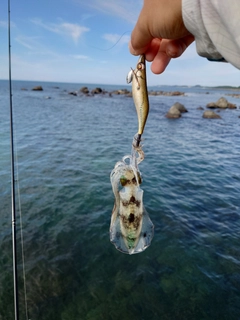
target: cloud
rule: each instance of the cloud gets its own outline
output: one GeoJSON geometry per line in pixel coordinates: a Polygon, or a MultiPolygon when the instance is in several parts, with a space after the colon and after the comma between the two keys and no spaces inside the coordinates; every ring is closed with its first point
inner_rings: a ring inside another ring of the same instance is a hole
{"type": "Polygon", "coordinates": [[[71,55],[70,57],[77,60],[91,60],[88,56],[82,55],[71,55]]]}
{"type": "Polygon", "coordinates": [[[35,50],[36,48],[36,37],[29,37],[23,36],[19,36],[15,38],[16,43],[17,42],[26,48],[30,50],[35,50]]]}
{"type": "Polygon", "coordinates": [[[122,44],[128,43],[130,39],[130,36],[126,35],[112,34],[105,34],[101,37],[104,39],[110,42],[111,43],[116,44],[120,42],[122,44]]]}
{"type": "MultiPolygon", "coordinates": [[[[1,27],[4,28],[8,28],[8,21],[0,20],[0,29],[1,27]]],[[[15,25],[12,21],[11,23],[11,27],[15,27],[15,25]]]]}
{"type": "MultiPolygon", "coordinates": [[[[140,12],[142,5],[142,0],[130,0],[126,1],[118,0],[111,1],[101,0],[92,0],[85,3],[85,5],[95,9],[95,10],[103,12],[110,15],[116,16],[132,24],[136,22],[138,15],[140,12]]],[[[80,5],[84,5],[83,4],[82,0],[76,0],[80,5]]]]}
{"type": "Polygon", "coordinates": [[[60,35],[71,37],[76,44],[77,44],[79,39],[82,35],[84,33],[89,31],[90,29],[84,26],[78,25],[80,24],[75,24],[66,22],[58,23],[60,24],[50,23],[45,23],[40,19],[34,18],[36,19],[32,19],[31,22],[47,30],[60,35]]]}
{"type": "Polygon", "coordinates": [[[0,27],[7,28],[8,26],[8,22],[6,21],[0,21],[0,27]]]}

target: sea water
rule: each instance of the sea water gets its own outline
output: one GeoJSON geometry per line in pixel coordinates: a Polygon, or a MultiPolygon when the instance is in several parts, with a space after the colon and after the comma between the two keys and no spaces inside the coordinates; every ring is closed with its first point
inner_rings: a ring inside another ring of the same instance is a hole
{"type": "MultiPolygon", "coordinates": [[[[29,319],[51,320],[96,319],[152,320],[177,319],[225,319],[234,320],[240,318],[240,111],[240,100],[226,95],[233,92],[227,89],[163,87],[154,89],[169,91],[184,91],[186,96],[150,96],[150,111],[143,138],[145,161],[139,166],[143,177],[144,203],[155,226],[155,234],[150,247],[141,254],[130,256],[119,253],[109,241],[109,226],[114,199],[109,178],[110,173],[116,162],[131,149],[132,138],[137,130],[137,117],[132,98],[121,95],[102,94],[93,96],[69,95],[69,91],[79,90],[84,84],[62,84],[13,81],[14,128],[17,180],[19,187],[23,229],[28,315],[29,319]],[[208,102],[215,101],[222,96],[239,107],[235,110],[224,110],[219,113],[223,119],[203,119],[199,106],[205,107],[208,102]],[[179,120],[169,120],[164,116],[174,102],[183,103],[188,110],[179,120]],[[37,84],[43,85],[43,91],[30,91],[37,84]]],[[[0,254],[0,320],[13,319],[13,294],[11,228],[9,102],[8,83],[0,80],[0,254]]],[[[17,197],[18,262],[20,319],[26,319],[22,273],[23,263],[21,256],[18,196],[17,197]]],[[[87,85],[90,89],[99,86],[109,92],[122,86],[87,85]]]]}

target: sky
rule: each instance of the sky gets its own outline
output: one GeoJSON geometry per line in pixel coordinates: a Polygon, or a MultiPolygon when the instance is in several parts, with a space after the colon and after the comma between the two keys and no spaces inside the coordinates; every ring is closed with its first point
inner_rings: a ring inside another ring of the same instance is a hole
{"type": "MultiPolygon", "coordinates": [[[[38,1],[32,0],[11,0],[11,42],[12,64],[12,79],[21,80],[47,81],[77,83],[113,84],[122,85],[126,84],[126,77],[131,67],[135,67],[138,58],[129,53],[128,44],[132,30],[136,22],[142,6],[143,0],[43,0],[38,1]]],[[[160,75],[154,75],[150,70],[150,63],[147,63],[147,77],[149,86],[160,85],[189,85],[216,86],[225,85],[240,86],[240,71],[227,63],[210,62],[206,59],[198,56],[193,43],[180,58],[172,60],[164,73],[160,75]]],[[[1,0],[0,11],[0,79],[8,79],[8,13],[7,0],[1,0]]]]}

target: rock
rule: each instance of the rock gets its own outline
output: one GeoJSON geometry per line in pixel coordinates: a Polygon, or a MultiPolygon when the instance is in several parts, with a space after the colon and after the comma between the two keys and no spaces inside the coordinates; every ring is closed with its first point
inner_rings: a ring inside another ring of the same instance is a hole
{"type": "Polygon", "coordinates": [[[184,96],[185,94],[184,92],[176,91],[171,92],[163,91],[149,91],[148,94],[154,96],[162,95],[165,96],[184,96]]]}
{"type": "Polygon", "coordinates": [[[216,103],[217,107],[225,109],[228,107],[228,101],[223,97],[221,97],[216,103]]]}
{"type": "Polygon", "coordinates": [[[203,116],[203,118],[214,119],[221,119],[220,115],[216,114],[215,112],[210,110],[206,110],[203,114],[202,118],[203,116]]]}
{"type": "Polygon", "coordinates": [[[126,89],[119,89],[121,90],[116,90],[111,93],[119,95],[125,95],[123,94],[127,95],[130,94],[130,91],[126,89]]]}
{"type": "Polygon", "coordinates": [[[77,96],[77,92],[73,91],[74,92],[68,92],[68,94],[72,95],[77,96]]]}
{"type": "Polygon", "coordinates": [[[206,107],[209,108],[213,109],[218,108],[218,107],[215,102],[211,102],[207,104],[206,107]]]}
{"type": "Polygon", "coordinates": [[[148,94],[149,95],[155,96],[159,94],[155,91],[149,91],[148,94]]]}
{"type": "Polygon", "coordinates": [[[31,89],[34,91],[43,91],[43,90],[42,86],[35,86],[35,87],[31,89]]]}
{"type": "Polygon", "coordinates": [[[196,108],[198,109],[196,110],[204,110],[204,108],[200,106],[196,108]]]}
{"type": "Polygon", "coordinates": [[[236,109],[237,108],[236,104],[228,103],[228,108],[231,109],[236,109]]]}
{"type": "Polygon", "coordinates": [[[217,108],[224,109],[228,108],[231,109],[235,109],[237,108],[235,104],[229,103],[226,98],[222,97],[217,100],[219,101],[213,102],[208,103],[206,107],[212,109],[217,108]]]}
{"type": "Polygon", "coordinates": [[[102,93],[102,89],[98,87],[97,87],[90,92],[93,94],[98,94],[102,93]]]}
{"type": "Polygon", "coordinates": [[[176,91],[172,92],[170,92],[169,95],[171,96],[175,96],[184,95],[184,92],[176,91]]]}
{"type": "Polygon", "coordinates": [[[87,94],[89,93],[89,91],[88,87],[84,86],[86,87],[82,87],[79,91],[82,93],[87,94]]]}
{"type": "Polygon", "coordinates": [[[188,112],[188,111],[183,104],[182,104],[178,102],[177,102],[172,106],[175,106],[181,113],[188,112]]]}
{"type": "Polygon", "coordinates": [[[240,94],[236,93],[232,93],[234,94],[227,94],[225,95],[231,96],[235,98],[240,98],[240,94]]]}
{"type": "Polygon", "coordinates": [[[20,89],[23,91],[27,91],[29,89],[23,88],[20,89]]]}
{"type": "Polygon", "coordinates": [[[181,117],[181,113],[178,108],[174,105],[169,109],[169,110],[167,114],[166,115],[167,118],[170,119],[176,119],[181,117]]]}

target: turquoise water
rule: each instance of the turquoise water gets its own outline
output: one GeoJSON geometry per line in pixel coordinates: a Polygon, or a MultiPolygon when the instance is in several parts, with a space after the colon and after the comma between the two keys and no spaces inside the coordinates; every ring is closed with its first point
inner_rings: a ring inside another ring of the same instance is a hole
{"type": "MultiPolygon", "coordinates": [[[[69,320],[122,319],[126,320],[171,319],[225,319],[234,320],[240,318],[240,142],[240,100],[224,95],[231,91],[199,88],[157,88],[161,90],[172,91],[178,90],[188,92],[184,97],[150,96],[150,112],[144,135],[145,161],[139,165],[143,176],[144,204],[155,226],[155,233],[151,246],[143,253],[131,256],[120,254],[109,241],[109,225],[114,199],[109,178],[110,173],[117,161],[130,152],[132,139],[137,130],[137,118],[132,99],[124,96],[98,95],[91,97],[68,95],[68,91],[78,90],[84,85],[42,83],[44,92],[34,92],[30,90],[36,83],[15,81],[13,85],[13,96],[15,131],[23,227],[28,310],[30,319],[48,320],[53,319],[69,320]],[[238,105],[238,109],[221,111],[222,120],[210,120],[201,118],[203,111],[196,109],[222,96],[238,105]],[[165,113],[175,101],[182,102],[189,111],[177,120],[165,119],[165,113]]],[[[1,196],[0,217],[0,320],[13,319],[13,296],[11,231],[9,120],[8,83],[0,80],[0,192],[1,196]]],[[[20,319],[25,319],[21,250],[19,243],[18,258],[20,297],[20,319]]],[[[121,87],[99,85],[107,90],[121,87]]]]}

